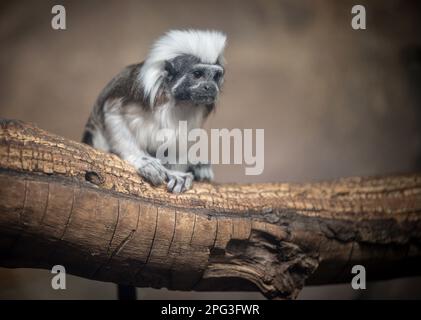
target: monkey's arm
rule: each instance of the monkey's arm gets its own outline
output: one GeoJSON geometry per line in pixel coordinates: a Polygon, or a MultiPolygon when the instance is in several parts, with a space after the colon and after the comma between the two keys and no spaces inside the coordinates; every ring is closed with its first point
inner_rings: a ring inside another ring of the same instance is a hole
{"type": "Polygon", "coordinates": [[[182,192],[191,188],[193,178],[193,174],[168,169],[163,166],[160,160],[150,155],[147,151],[140,148],[133,133],[129,130],[127,122],[120,110],[124,107],[121,99],[111,99],[105,102],[104,109],[104,125],[107,132],[107,136],[110,147],[110,151],[116,154],[136,168],[140,175],[156,186],[162,184],[168,180],[167,187],[168,191],[177,193],[182,192]]]}
{"type": "Polygon", "coordinates": [[[119,157],[128,162],[138,171],[140,175],[146,179],[154,185],[159,185],[165,182],[167,178],[167,171],[159,160],[149,155],[146,151],[141,149],[136,142],[135,138],[129,129],[127,123],[120,112],[119,112],[123,107],[121,99],[107,100],[104,106],[104,124],[108,141],[110,147],[110,151],[118,155],[119,157]]]}

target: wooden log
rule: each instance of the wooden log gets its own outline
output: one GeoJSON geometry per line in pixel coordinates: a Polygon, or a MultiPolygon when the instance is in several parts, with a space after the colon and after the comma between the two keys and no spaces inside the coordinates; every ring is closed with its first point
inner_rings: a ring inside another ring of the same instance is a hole
{"type": "Polygon", "coordinates": [[[346,178],[337,181],[310,183],[218,184],[195,183],[193,189],[181,194],[169,194],[164,187],[154,188],[142,179],[131,166],[114,155],[103,153],[83,144],[62,138],[20,121],[2,120],[0,135],[0,266],[14,268],[49,268],[60,263],[70,273],[87,278],[137,286],[183,290],[260,290],[267,298],[295,298],[305,284],[324,284],[348,281],[352,278],[351,267],[358,263],[366,267],[368,281],[372,280],[421,274],[421,174],[413,174],[366,178],[346,178]]]}

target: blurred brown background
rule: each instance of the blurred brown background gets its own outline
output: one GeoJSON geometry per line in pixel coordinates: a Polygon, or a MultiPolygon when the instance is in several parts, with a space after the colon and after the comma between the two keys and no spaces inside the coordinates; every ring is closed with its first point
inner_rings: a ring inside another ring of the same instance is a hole
{"type": "MultiPolygon", "coordinates": [[[[244,167],[221,165],[216,168],[216,181],[256,182],[261,181],[308,181],[354,175],[373,175],[421,170],[421,2],[383,0],[361,1],[310,0],[202,1],[92,1],[0,1],[0,117],[31,121],[43,128],[71,139],[79,140],[94,100],[105,84],[124,66],[142,60],[154,40],[169,29],[180,28],[220,29],[228,34],[228,45],[226,51],[227,73],[224,91],[217,111],[207,123],[207,128],[265,128],[265,170],[261,176],[244,176],[244,167]],[[54,4],[63,4],[67,12],[67,31],[56,31],[51,28],[51,9],[54,4]],[[357,31],[351,28],[351,9],[354,4],[364,4],[367,11],[367,30],[357,31]]],[[[115,285],[68,276],[66,291],[53,291],[50,285],[51,274],[44,270],[16,270],[0,269],[0,298],[93,298],[114,299],[116,295],[115,285]]],[[[421,298],[421,279],[416,278],[370,283],[366,291],[353,291],[349,284],[305,288],[298,298],[421,298]]],[[[233,299],[262,298],[258,293],[197,293],[147,289],[140,289],[139,298],[228,298],[233,299]]]]}

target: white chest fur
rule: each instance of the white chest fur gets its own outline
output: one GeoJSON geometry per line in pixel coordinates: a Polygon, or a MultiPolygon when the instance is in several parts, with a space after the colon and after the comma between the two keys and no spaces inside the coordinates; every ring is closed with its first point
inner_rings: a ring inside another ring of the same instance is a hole
{"type": "Polygon", "coordinates": [[[160,106],[156,106],[154,112],[145,112],[137,105],[131,105],[125,106],[126,110],[124,116],[127,124],[138,145],[141,149],[146,150],[153,156],[162,142],[158,138],[159,130],[166,129],[167,134],[166,138],[170,139],[172,143],[177,143],[179,139],[179,135],[180,121],[185,121],[187,124],[187,132],[195,128],[201,128],[205,117],[206,107],[190,104],[175,104],[170,101],[160,106]],[[169,132],[171,132],[171,136],[167,137],[169,132]]]}

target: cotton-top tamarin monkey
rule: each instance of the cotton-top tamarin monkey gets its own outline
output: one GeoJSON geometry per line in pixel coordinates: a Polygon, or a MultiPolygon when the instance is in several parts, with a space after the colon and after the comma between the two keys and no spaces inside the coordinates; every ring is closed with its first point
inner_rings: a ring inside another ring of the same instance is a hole
{"type": "Polygon", "coordinates": [[[174,133],[173,141],[177,141],[178,135],[179,121],[186,121],[188,130],[201,127],[209,114],[214,108],[221,89],[224,75],[224,63],[223,52],[226,41],[226,35],[216,31],[184,30],[173,30],[158,39],[144,62],[128,66],[119,74],[112,79],[99,95],[87,124],[83,138],[83,142],[103,151],[114,153],[134,166],[142,177],[154,185],[166,183],[169,191],[178,193],[190,189],[193,180],[213,180],[213,172],[209,164],[174,164],[164,163],[157,156],[157,149],[162,143],[157,136],[159,129],[171,129],[174,133]]]}

